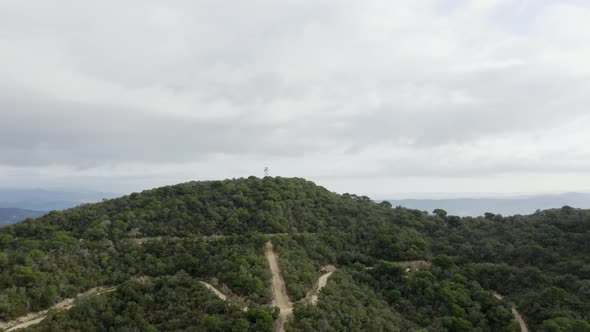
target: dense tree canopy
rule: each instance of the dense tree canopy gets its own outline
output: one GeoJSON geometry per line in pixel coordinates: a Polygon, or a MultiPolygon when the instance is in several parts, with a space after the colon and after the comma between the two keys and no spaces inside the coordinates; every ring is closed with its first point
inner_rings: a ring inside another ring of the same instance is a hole
{"type": "Polygon", "coordinates": [[[33,329],[114,330],[135,330],[265,331],[277,316],[271,305],[270,274],[263,252],[264,243],[270,238],[275,245],[289,296],[296,302],[293,319],[286,327],[292,331],[338,331],[342,330],[399,331],[424,329],[430,331],[511,331],[515,329],[510,310],[513,303],[517,306],[532,330],[561,331],[587,331],[590,318],[590,212],[569,207],[537,212],[533,215],[504,217],[490,213],[478,218],[459,218],[437,209],[433,214],[374,202],[367,197],[348,194],[338,195],[303,179],[249,177],[245,179],[188,183],[160,188],[46,215],[0,229],[0,320],[9,320],[30,312],[38,311],[97,286],[119,286],[115,292],[81,300],[72,310],[55,313],[33,329]],[[301,301],[317,281],[321,267],[328,264],[339,267],[322,291],[317,307],[301,301]],[[224,302],[214,296],[197,282],[202,280],[214,283],[232,298],[224,302]],[[409,268],[408,261],[424,261],[433,263],[409,268]],[[132,281],[143,276],[151,277],[149,282],[132,281]],[[504,294],[504,300],[495,299],[493,292],[504,294]],[[240,305],[252,308],[247,313],[240,310],[240,305]]]}

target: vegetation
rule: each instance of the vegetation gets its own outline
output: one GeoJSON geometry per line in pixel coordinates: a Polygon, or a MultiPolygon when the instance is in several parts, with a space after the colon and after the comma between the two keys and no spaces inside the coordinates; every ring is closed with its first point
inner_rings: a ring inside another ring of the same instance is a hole
{"type": "Polygon", "coordinates": [[[278,315],[271,307],[270,274],[263,252],[264,243],[271,237],[279,256],[281,268],[291,300],[296,302],[293,319],[286,327],[292,331],[338,331],[343,330],[400,331],[425,329],[429,331],[514,331],[510,309],[515,304],[532,330],[561,331],[587,331],[590,318],[590,211],[569,208],[541,211],[529,216],[504,217],[490,213],[478,218],[459,218],[439,209],[431,214],[371,201],[368,197],[346,194],[338,195],[303,179],[251,177],[247,179],[188,183],[160,188],[59,212],[55,211],[39,219],[32,219],[0,229],[0,320],[7,320],[47,308],[61,300],[98,286],[118,285],[116,292],[81,300],[71,311],[54,313],[41,324],[30,329],[53,330],[150,330],[265,331],[278,315]],[[328,263],[339,267],[322,291],[318,306],[304,304],[303,299],[316,282],[322,266],[328,263]],[[223,289],[231,298],[224,303],[197,282],[208,281],[223,289]],[[429,260],[433,266],[407,269],[401,261],[429,260]],[[153,278],[142,284],[132,280],[143,275],[153,278]],[[237,303],[248,305],[251,310],[243,313],[237,303]],[[505,295],[504,300],[496,300],[493,291],[505,295]]]}
{"type": "Polygon", "coordinates": [[[382,296],[367,284],[355,280],[348,270],[339,270],[334,273],[328,284],[322,291],[322,297],[317,306],[302,304],[297,304],[294,309],[294,321],[287,327],[286,331],[342,331],[346,330],[357,331],[361,330],[370,331],[407,331],[416,329],[417,325],[406,319],[385,301],[382,296]]]}
{"type": "Polygon", "coordinates": [[[143,331],[181,330],[194,331],[271,331],[273,316],[272,310],[261,308],[253,308],[248,312],[244,312],[240,307],[219,299],[195,279],[183,271],[171,277],[164,277],[142,283],[131,281],[126,282],[119,286],[115,292],[83,300],[70,310],[52,314],[39,325],[29,328],[32,331],[53,331],[66,330],[89,331],[128,330],[143,331]]]}

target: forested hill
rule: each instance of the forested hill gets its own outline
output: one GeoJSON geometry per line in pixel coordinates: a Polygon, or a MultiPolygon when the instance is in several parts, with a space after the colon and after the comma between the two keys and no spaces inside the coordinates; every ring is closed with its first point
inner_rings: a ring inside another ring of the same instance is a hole
{"type": "Polygon", "coordinates": [[[590,331],[590,211],[566,207],[538,212],[532,215],[507,217],[489,214],[478,218],[459,218],[438,210],[433,214],[373,202],[367,197],[347,194],[339,195],[302,178],[251,178],[188,183],[164,187],[46,215],[0,229],[0,321],[9,322],[28,313],[43,310],[66,298],[73,298],[96,287],[111,286],[112,291],[100,295],[80,298],[69,311],[51,311],[40,324],[29,326],[30,330],[182,330],[209,331],[269,331],[279,315],[272,307],[271,276],[263,248],[269,239],[274,245],[290,301],[294,303],[293,316],[286,324],[286,331],[519,331],[510,309],[515,305],[532,331],[590,331]],[[335,266],[336,270],[320,293],[317,305],[308,303],[306,299],[325,266],[335,266]],[[228,295],[226,300],[219,299],[200,282],[212,283],[228,295]],[[494,296],[495,292],[504,295],[502,301],[494,296]]]}

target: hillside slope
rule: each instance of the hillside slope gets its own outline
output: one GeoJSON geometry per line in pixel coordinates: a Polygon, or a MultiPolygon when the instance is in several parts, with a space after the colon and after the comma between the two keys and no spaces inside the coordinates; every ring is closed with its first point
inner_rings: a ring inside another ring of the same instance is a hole
{"type": "Polygon", "coordinates": [[[69,311],[50,313],[44,321],[28,329],[53,330],[121,329],[162,330],[188,329],[198,316],[198,331],[269,331],[280,315],[272,307],[271,274],[264,252],[265,243],[272,241],[289,298],[293,303],[293,315],[284,328],[288,331],[324,330],[409,331],[424,328],[430,331],[511,331],[515,329],[511,309],[514,302],[532,331],[555,325],[575,324],[586,328],[590,308],[590,212],[566,207],[518,217],[459,218],[441,213],[435,215],[373,202],[367,197],[336,194],[303,179],[249,177],[245,179],[187,183],[150,190],[95,204],[88,204],[0,229],[0,320],[9,321],[28,313],[43,310],[65,298],[72,298],[94,287],[118,286],[114,292],[81,300],[69,311]],[[335,265],[337,269],[320,293],[316,306],[305,301],[306,296],[317,282],[324,265],[335,265]],[[224,302],[207,290],[202,281],[208,282],[229,296],[224,302]],[[189,293],[200,298],[199,305],[190,304],[189,293]],[[494,291],[506,295],[502,301],[494,297],[494,291]],[[408,265],[407,260],[433,263],[408,265]],[[150,280],[143,283],[134,280],[148,276],[150,280]]]}

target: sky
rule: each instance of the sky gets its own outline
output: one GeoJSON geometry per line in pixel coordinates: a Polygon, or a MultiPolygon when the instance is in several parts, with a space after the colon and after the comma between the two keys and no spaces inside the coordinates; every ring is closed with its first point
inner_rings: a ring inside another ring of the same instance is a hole
{"type": "Polygon", "coordinates": [[[349,192],[379,197],[469,193],[538,193],[590,191],[590,1],[525,0],[435,1],[348,0],[154,1],[64,1],[1,0],[0,5],[0,187],[74,188],[122,193],[193,180],[262,176],[266,166],[273,176],[304,177],[337,192],[349,192]]]}

